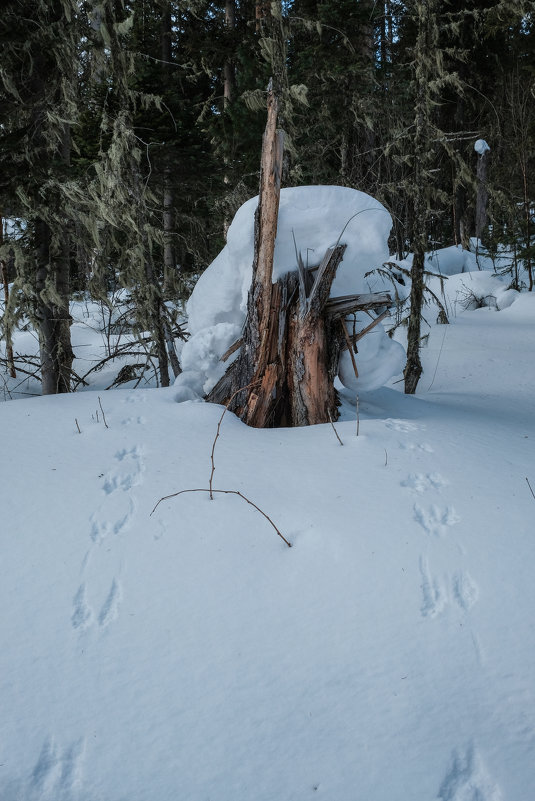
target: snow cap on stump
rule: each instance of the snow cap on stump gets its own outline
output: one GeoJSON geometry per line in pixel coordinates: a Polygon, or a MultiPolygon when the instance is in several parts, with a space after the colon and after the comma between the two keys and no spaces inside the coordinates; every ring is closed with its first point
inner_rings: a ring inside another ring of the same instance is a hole
{"type": "MultiPolygon", "coordinates": [[[[332,296],[374,292],[390,288],[381,277],[365,275],[381,265],[389,256],[387,241],[392,223],[389,213],[378,201],[366,194],[350,188],[335,186],[307,186],[281,189],[276,245],[274,257],[273,282],[289,271],[297,270],[296,247],[307,266],[318,265],[327,249],[339,243],[347,246],[331,290],[332,296]]],[[[241,206],[229,228],[225,247],[199,279],[187,304],[188,326],[191,336],[182,351],[182,365],[184,372],[174,383],[178,390],[177,401],[190,400],[198,394],[201,387],[203,393],[208,393],[230,364],[219,359],[239,337],[246,317],[247,297],[251,282],[254,250],[254,216],[259,197],[254,197],[241,206]]],[[[368,369],[363,359],[359,363],[359,389],[372,389],[382,385],[393,375],[399,373],[403,365],[403,348],[387,337],[379,324],[369,336],[375,339],[364,348],[365,336],[358,347],[370,352],[373,369],[368,369]],[[377,360],[385,363],[386,370],[378,368],[377,360]]],[[[353,389],[356,378],[343,368],[347,352],[342,359],[342,373],[353,389]]]]}

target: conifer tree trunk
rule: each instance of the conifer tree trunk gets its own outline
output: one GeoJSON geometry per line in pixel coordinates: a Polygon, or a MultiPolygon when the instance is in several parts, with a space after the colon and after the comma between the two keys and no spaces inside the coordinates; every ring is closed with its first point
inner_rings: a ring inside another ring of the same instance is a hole
{"type": "Polygon", "coordinates": [[[425,255],[428,243],[428,220],[429,216],[428,187],[428,170],[430,159],[430,119],[432,104],[429,87],[431,72],[428,59],[433,57],[433,50],[436,45],[436,0],[415,0],[418,27],[413,66],[414,72],[415,100],[414,133],[412,161],[413,165],[413,177],[412,200],[413,261],[411,269],[411,279],[410,310],[407,339],[407,360],[404,372],[405,394],[415,394],[422,371],[420,352],[421,324],[423,300],[425,255]]]}
{"type": "MultiPolygon", "coordinates": [[[[54,229],[43,217],[37,216],[34,222],[35,288],[36,304],[35,313],[38,325],[41,368],[42,394],[70,393],[72,364],[74,357],[71,344],[70,330],[71,320],[69,308],[70,292],[70,237],[67,221],[63,219],[61,227],[58,221],[63,216],[58,205],[54,229]]],[[[36,102],[33,112],[36,145],[44,154],[48,152],[43,128],[46,111],[46,92],[44,68],[41,62],[41,54],[38,53],[35,66],[34,83],[36,102]]],[[[59,140],[55,153],[48,156],[52,162],[53,155],[66,171],[70,165],[70,129],[68,123],[62,123],[61,128],[57,133],[59,140]]],[[[57,3],[53,5],[54,19],[61,19],[63,11],[57,3]]],[[[55,81],[68,80],[67,76],[55,75],[55,81]]],[[[49,203],[57,203],[52,197],[49,203]]]]}
{"type": "Polygon", "coordinates": [[[65,252],[54,253],[53,238],[49,225],[43,219],[37,219],[34,224],[35,238],[36,281],[37,307],[35,311],[38,323],[40,350],[42,388],[43,395],[69,392],[73,355],[70,338],[70,325],[68,279],[68,259],[65,252]]]}
{"type": "MultiPolygon", "coordinates": [[[[163,159],[163,233],[164,288],[169,282],[172,286],[173,275],[177,262],[174,241],[174,231],[175,225],[174,190],[169,152],[164,152],[163,159]]],[[[170,67],[172,62],[172,27],[171,8],[169,0],[164,0],[162,7],[161,20],[161,70],[162,88],[164,92],[168,89],[171,81],[170,67]]]]}
{"type": "MultiPolygon", "coordinates": [[[[230,54],[225,61],[223,70],[224,82],[224,106],[226,109],[233,99],[235,79],[234,70],[234,64],[230,54]]],[[[235,4],[235,0],[225,0],[225,25],[228,31],[233,31],[235,27],[235,17],[236,11],[235,4]]]]}
{"type": "Polygon", "coordinates": [[[476,239],[480,240],[484,229],[487,223],[487,207],[488,201],[487,174],[490,148],[478,154],[477,169],[477,189],[476,204],[475,227],[475,235],[476,239]]]}

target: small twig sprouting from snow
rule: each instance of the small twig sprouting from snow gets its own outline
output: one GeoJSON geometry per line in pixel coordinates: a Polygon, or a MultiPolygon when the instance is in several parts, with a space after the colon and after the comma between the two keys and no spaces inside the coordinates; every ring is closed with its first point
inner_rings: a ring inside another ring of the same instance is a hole
{"type": "Polygon", "coordinates": [[[341,446],[343,446],[344,443],[342,441],[334,425],[331,415],[329,411],[329,419],[334,432],[341,446]]]}
{"type": "Polygon", "coordinates": [[[213,479],[215,471],[215,461],[214,459],[216,443],[220,435],[220,430],[223,418],[228,410],[231,403],[236,396],[241,392],[253,387],[260,382],[257,381],[240,388],[234,392],[227,402],[218,423],[216,434],[212,447],[211,456],[211,471],[209,483],[210,500],[213,500],[213,479]]]}
{"type": "Polygon", "coordinates": [[[526,481],[530,490],[533,496],[535,500],[535,493],[530,483],[528,478],[526,476],[526,481]]]}
{"type": "Polygon", "coordinates": [[[99,404],[102,414],[104,424],[106,428],[109,428],[108,424],[107,424],[104,411],[102,405],[100,396],[98,396],[98,400],[99,404]]]}
{"type": "Polygon", "coordinates": [[[233,399],[241,392],[257,385],[260,381],[255,381],[237,390],[233,394],[228,400],[218,423],[216,435],[212,446],[211,457],[211,463],[212,467],[208,488],[198,488],[182,490],[160,498],[149,515],[152,516],[161,502],[178,496],[182,494],[194,492],[205,492],[209,494],[210,500],[213,500],[213,493],[237,495],[254,508],[267,520],[274,529],[279,537],[285,542],[288,547],[292,547],[292,545],[283,535],[271,519],[261,508],[239,491],[235,490],[222,490],[213,488],[213,478],[215,471],[215,461],[214,457],[216,444],[220,434],[220,430],[223,418],[229,407],[233,399]]]}
{"type": "Polygon", "coordinates": [[[82,433],[79,426],[77,419],[75,417],[75,421],[78,431],[78,433],[82,433]]]}
{"type": "Polygon", "coordinates": [[[359,412],[359,397],[357,394],[356,399],[356,435],[358,438],[359,434],[360,417],[359,412]]]}
{"type": "Polygon", "coordinates": [[[385,455],[385,462],[384,466],[386,467],[388,463],[388,456],[387,451],[388,450],[384,449],[385,455]]]}
{"type": "Polygon", "coordinates": [[[292,547],[291,543],[286,539],[268,515],[252,501],[240,492],[236,490],[226,490],[214,489],[210,488],[203,488],[187,489],[162,497],[156,504],[150,514],[151,517],[161,502],[178,496],[182,494],[194,492],[205,492],[209,493],[212,499],[212,493],[228,494],[237,495],[258,511],[271,525],[275,530],[279,537],[285,542],[288,547],[292,547]]]}

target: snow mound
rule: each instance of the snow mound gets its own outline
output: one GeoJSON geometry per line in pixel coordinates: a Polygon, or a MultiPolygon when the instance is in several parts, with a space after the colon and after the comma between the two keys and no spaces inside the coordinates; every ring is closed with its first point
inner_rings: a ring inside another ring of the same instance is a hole
{"type": "MultiPolygon", "coordinates": [[[[379,276],[366,276],[388,259],[388,237],[391,227],[391,216],[378,201],[366,194],[349,188],[336,186],[308,186],[281,189],[273,275],[274,282],[286,273],[297,269],[296,250],[300,252],[306,265],[318,265],[328,248],[340,243],[347,244],[345,254],[332,287],[332,296],[380,291],[391,287],[379,276]]],[[[259,197],[254,197],[241,206],[229,228],[226,246],[201,276],[187,304],[188,325],[191,336],[181,352],[185,376],[179,376],[175,384],[178,401],[191,400],[194,392],[202,388],[202,394],[208,393],[229,365],[220,362],[220,357],[239,336],[246,317],[247,297],[251,282],[254,247],[254,215],[259,197]]],[[[362,346],[362,353],[370,353],[361,362],[359,345],[359,381],[351,374],[351,388],[357,383],[360,389],[376,389],[399,372],[403,356],[401,346],[387,338],[379,324],[375,330],[374,342],[362,346]]],[[[349,376],[349,370],[342,368],[341,375],[349,376]]],[[[350,363],[348,353],[341,361],[350,363]]],[[[369,323],[368,317],[361,326],[369,323]]]]}
{"type": "Polygon", "coordinates": [[[520,297],[520,293],[513,289],[509,288],[509,284],[499,276],[489,272],[478,270],[456,275],[452,275],[441,285],[439,279],[433,278],[429,279],[429,286],[436,294],[444,299],[448,313],[455,315],[463,312],[485,307],[493,310],[500,311],[509,307],[520,297]]]}

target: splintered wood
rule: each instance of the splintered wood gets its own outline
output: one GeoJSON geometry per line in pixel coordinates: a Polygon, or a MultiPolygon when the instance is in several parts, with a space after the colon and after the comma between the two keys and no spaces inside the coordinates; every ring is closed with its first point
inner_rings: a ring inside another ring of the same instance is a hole
{"type": "MultiPolygon", "coordinates": [[[[357,337],[350,338],[343,321],[346,315],[360,310],[383,309],[393,303],[388,293],[380,293],[329,298],[331,287],[347,246],[341,245],[329,249],[317,268],[305,268],[301,256],[297,254],[298,270],[287,273],[272,284],[273,260],[277,228],[283,149],[283,133],[277,130],[277,99],[270,86],[268,90],[268,117],[263,141],[259,201],[255,217],[255,243],[252,281],[248,299],[248,311],[243,336],[223,355],[223,362],[239,349],[238,356],[207,397],[208,401],[225,404],[249,425],[256,427],[299,426],[330,422],[338,418],[338,400],[334,385],[342,350],[349,346],[356,374],[357,369],[353,352],[357,337]]],[[[370,330],[388,313],[384,311],[359,336],[370,330]]]]}

